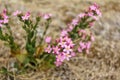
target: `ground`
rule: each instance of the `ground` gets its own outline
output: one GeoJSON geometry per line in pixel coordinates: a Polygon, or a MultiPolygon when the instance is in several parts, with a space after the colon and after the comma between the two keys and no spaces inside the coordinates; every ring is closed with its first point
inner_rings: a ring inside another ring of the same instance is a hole
{"type": "MultiPolygon", "coordinates": [[[[26,11],[31,11],[34,15],[38,13],[38,12],[49,13],[53,14],[53,21],[51,25],[51,30],[49,30],[47,34],[53,35],[52,34],[54,33],[50,31],[53,30],[57,34],[53,36],[53,37],[59,34],[60,29],[61,29],[65,28],[67,23],[74,17],[78,14],[82,12],[86,9],[93,3],[95,2],[100,5],[100,8],[102,12],[102,16],[99,21],[96,22],[95,26],[91,29],[93,32],[95,36],[95,42],[94,42],[89,55],[85,56],[81,56],[81,55],[74,57],[71,61],[67,62],[65,62],[63,66],[53,69],[51,69],[46,72],[38,72],[40,71],[35,72],[33,71],[27,74],[21,75],[17,75],[15,76],[15,80],[120,80],[120,1],[118,0],[107,0],[103,1],[99,0],[8,0],[0,0],[0,11],[7,5],[8,8],[11,12],[17,10],[17,9],[25,12],[26,11]]],[[[1,66],[4,65],[8,67],[9,69],[9,67],[14,60],[13,58],[9,58],[9,49],[4,46],[3,42],[0,41],[0,62],[1,66]]],[[[20,44],[24,43],[24,40],[21,39],[20,36],[25,34],[24,33],[20,27],[21,26],[15,27],[13,26],[14,35],[17,41],[18,39],[20,44]],[[17,33],[15,32],[17,29],[17,33]]],[[[0,75],[0,80],[10,80],[9,77],[6,77],[2,75],[0,75]]],[[[17,22],[13,24],[19,24],[17,22]]],[[[24,48],[24,45],[21,47],[24,48]]]]}

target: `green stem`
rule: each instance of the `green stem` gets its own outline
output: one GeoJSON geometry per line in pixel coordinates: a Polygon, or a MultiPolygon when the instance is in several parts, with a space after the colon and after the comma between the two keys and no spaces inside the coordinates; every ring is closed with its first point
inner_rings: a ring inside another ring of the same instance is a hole
{"type": "Polygon", "coordinates": [[[47,31],[49,27],[49,25],[51,21],[52,20],[48,20],[46,24],[45,31],[44,30],[43,35],[40,41],[40,46],[42,44],[44,37],[45,36],[47,31]]]}
{"type": "Polygon", "coordinates": [[[27,52],[31,54],[32,56],[34,54],[36,47],[35,49],[36,45],[36,29],[40,20],[39,16],[37,19],[36,17],[36,22],[34,26],[32,22],[33,21],[28,20],[23,22],[25,23],[24,24],[23,28],[26,32],[27,33],[27,37],[25,38],[27,38],[26,43],[26,48],[27,52]]]}

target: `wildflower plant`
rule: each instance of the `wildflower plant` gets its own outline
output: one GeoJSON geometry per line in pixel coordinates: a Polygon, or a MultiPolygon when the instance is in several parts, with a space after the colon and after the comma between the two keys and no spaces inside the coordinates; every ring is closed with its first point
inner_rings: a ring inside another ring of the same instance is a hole
{"type": "Polygon", "coordinates": [[[8,13],[6,9],[0,14],[0,39],[9,45],[11,53],[11,55],[17,59],[17,65],[20,65],[16,68],[23,70],[27,68],[31,68],[35,70],[39,69],[43,69],[47,67],[47,68],[52,67],[58,66],[62,65],[65,60],[69,61],[72,57],[76,56],[77,53],[88,54],[91,46],[92,41],[94,41],[94,38],[92,34],[89,29],[93,26],[95,21],[98,20],[101,15],[101,13],[97,4],[94,4],[88,8],[85,12],[80,14],[73,19],[68,25],[67,23],[67,28],[62,30],[60,33],[59,37],[57,37],[54,41],[51,36],[46,36],[46,33],[49,28],[50,24],[52,20],[52,15],[50,14],[41,14],[37,16],[35,21],[31,19],[31,14],[30,12],[26,12],[24,15],[21,11],[16,10],[18,11],[13,12],[13,16],[18,18],[23,24],[22,27],[26,33],[26,36],[25,41],[26,39],[25,50],[27,51],[21,51],[20,49],[20,45],[16,44],[18,43],[14,41],[14,36],[13,38],[11,27],[9,24],[9,18],[8,13]],[[45,29],[42,35],[41,37],[40,35],[40,40],[38,43],[37,38],[37,29],[41,20],[42,19],[46,20],[45,23],[45,29]],[[7,28],[8,32],[4,32],[4,31],[2,28],[3,26],[7,26],[4,28],[7,28]]]}

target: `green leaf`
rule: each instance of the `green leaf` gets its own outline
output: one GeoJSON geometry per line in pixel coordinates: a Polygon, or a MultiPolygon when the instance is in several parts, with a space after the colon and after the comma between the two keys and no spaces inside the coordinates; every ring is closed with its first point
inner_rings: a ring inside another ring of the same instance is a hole
{"type": "Polygon", "coordinates": [[[19,63],[15,62],[14,64],[14,68],[20,69],[19,68],[19,63]]]}
{"type": "Polygon", "coordinates": [[[24,62],[27,58],[27,54],[17,54],[16,56],[17,60],[21,63],[25,63],[24,62]]]}
{"type": "Polygon", "coordinates": [[[26,49],[30,55],[33,55],[35,51],[35,49],[31,44],[27,44],[26,47],[26,49]]]}
{"type": "Polygon", "coordinates": [[[33,31],[29,33],[28,37],[31,38],[34,36],[34,31],[33,31]]]}
{"type": "Polygon", "coordinates": [[[0,73],[5,74],[9,73],[8,72],[6,68],[4,67],[2,67],[0,71],[0,73]]]}

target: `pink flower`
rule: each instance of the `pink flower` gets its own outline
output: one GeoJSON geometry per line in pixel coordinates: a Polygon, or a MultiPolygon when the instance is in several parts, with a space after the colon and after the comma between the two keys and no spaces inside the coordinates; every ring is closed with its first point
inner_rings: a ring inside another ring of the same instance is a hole
{"type": "Polygon", "coordinates": [[[81,36],[83,40],[86,38],[86,33],[88,33],[84,30],[80,30],[78,31],[79,35],[80,36],[81,36]]]}
{"type": "Polygon", "coordinates": [[[8,19],[8,16],[5,14],[2,15],[4,19],[8,19]]]}
{"type": "Polygon", "coordinates": [[[98,20],[98,18],[96,16],[101,16],[101,11],[100,13],[99,7],[95,2],[93,5],[89,7],[88,17],[89,16],[93,17],[94,20],[98,20]],[[98,15],[96,15],[96,14],[97,14],[98,15]]]}
{"type": "Polygon", "coordinates": [[[80,42],[80,46],[78,48],[78,52],[80,52],[80,53],[84,50],[88,55],[89,51],[89,50],[91,46],[91,42],[90,41],[88,42],[80,42]]]}
{"type": "Polygon", "coordinates": [[[72,56],[74,57],[76,55],[75,52],[72,52],[71,55],[72,56]]]}
{"type": "Polygon", "coordinates": [[[86,53],[89,54],[89,49],[86,49],[86,53]]]}
{"type": "Polygon", "coordinates": [[[8,19],[4,19],[3,22],[4,24],[8,23],[8,19]]]}
{"type": "Polygon", "coordinates": [[[0,27],[2,27],[3,26],[0,22],[0,27]]]}
{"type": "Polygon", "coordinates": [[[52,14],[44,14],[43,16],[44,20],[45,18],[46,20],[51,18],[52,14]]]}
{"type": "Polygon", "coordinates": [[[92,17],[94,15],[93,12],[89,12],[87,15],[90,17],[92,17]]]}
{"type": "Polygon", "coordinates": [[[100,13],[99,7],[95,2],[93,5],[89,7],[89,11],[88,14],[89,16],[93,16],[94,19],[97,20],[96,17],[94,17],[96,13],[99,17],[100,15],[101,17],[101,11],[100,13]],[[91,13],[95,13],[94,15],[91,13]]]}
{"type": "Polygon", "coordinates": [[[82,50],[79,46],[78,51],[79,52],[80,52],[81,54],[82,50]]]}
{"type": "Polygon", "coordinates": [[[85,49],[86,47],[85,43],[81,42],[79,44],[81,48],[81,49],[85,49]]]}
{"type": "Polygon", "coordinates": [[[65,45],[65,47],[63,51],[68,54],[71,54],[69,53],[73,51],[70,47],[70,46],[65,45]]]}
{"type": "Polygon", "coordinates": [[[78,25],[79,20],[77,19],[73,19],[71,24],[75,26],[78,25]]]}
{"type": "Polygon", "coordinates": [[[62,53],[57,55],[56,56],[56,61],[59,62],[57,61],[63,62],[65,58],[65,57],[62,53]]]}
{"type": "Polygon", "coordinates": [[[96,6],[93,5],[89,7],[90,10],[94,10],[95,11],[97,9],[96,6]]]}
{"type": "Polygon", "coordinates": [[[50,45],[49,44],[47,48],[45,48],[45,52],[50,53],[51,53],[52,49],[50,45]]]}
{"type": "Polygon", "coordinates": [[[96,10],[95,10],[97,15],[101,17],[102,14],[101,13],[98,9],[96,10]]]}
{"type": "Polygon", "coordinates": [[[90,22],[89,25],[91,28],[94,24],[94,22],[90,22]]]}
{"type": "Polygon", "coordinates": [[[58,44],[59,45],[63,48],[65,47],[66,43],[63,38],[60,38],[60,40],[58,44]]]}
{"type": "Polygon", "coordinates": [[[51,41],[51,37],[46,37],[45,40],[46,43],[50,43],[51,41]]]}
{"type": "Polygon", "coordinates": [[[86,34],[86,31],[82,29],[78,31],[80,32],[78,33],[86,34]]]}
{"type": "Polygon", "coordinates": [[[68,34],[69,33],[65,30],[63,30],[60,35],[61,36],[67,36],[68,34]]]}
{"type": "Polygon", "coordinates": [[[72,31],[74,27],[72,25],[68,24],[68,29],[67,30],[68,32],[72,31]]]}
{"type": "Polygon", "coordinates": [[[23,17],[22,15],[22,20],[28,20],[30,16],[30,12],[27,12],[23,17]]]}
{"type": "Polygon", "coordinates": [[[7,14],[7,10],[5,8],[2,13],[2,17],[5,19],[9,18],[8,17],[7,14]]]}
{"type": "Polygon", "coordinates": [[[86,50],[85,50],[88,55],[89,51],[89,50],[91,46],[91,42],[87,42],[86,45],[86,50]]]}
{"type": "Polygon", "coordinates": [[[4,24],[8,23],[9,19],[8,21],[7,11],[8,10],[4,9],[1,15],[2,19],[0,21],[0,25],[1,27],[3,23],[4,24]]]}
{"type": "Polygon", "coordinates": [[[16,16],[22,13],[20,12],[22,11],[18,11],[18,10],[14,12],[13,15],[16,16]]]}
{"type": "Polygon", "coordinates": [[[65,47],[66,43],[67,42],[61,42],[57,45],[60,45],[63,49],[65,47]]]}
{"type": "Polygon", "coordinates": [[[72,56],[70,55],[72,54],[63,53],[63,54],[65,58],[65,59],[69,61],[72,56]]]}
{"type": "Polygon", "coordinates": [[[92,42],[87,42],[86,45],[86,49],[90,49],[91,43],[92,42]]]}
{"type": "Polygon", "coordinates": [[[93,37],[91,34],[91,41],[95,41],[94,35],[93,37]]]}
{"type": "Polygon", "coordinates": [[[68,36],[65,36],[64,38],[63,36],[63,40],[67,42],[71,41],[71,37],[70,39],[68,36]]]}
{"type": "Polygon", "coordinates": [[[73,48],[75,44],[71,41],[73,40],[69,40],[67,43],[67,45],[68,45],[72,48],[73,48]]]}
{"type": "Polygon", "coordinates": [[[96,16],[92,16],[93,19],[97,21],[98,19],[98,17],[96,16]]]}
{"type": "Polygon", "coordinates": [[[60,61],[55,61],[55,64],[58,68],[58,66],[62,65],[62,62],[60,61]]]}
{"type": "Polygon", "coordinates": [[[7,9],[4,9],[3,12],[3,14],[7,14],[7,9]]]}
{"type": "Polygon", "coordinates": [[[60,49],[58,46],[54,46],[56,47],[53,47],[53,53],[57,54],[61,53],[60,52],[59,53],[60,49]]]}
{"type": "Polygon", "coordinates": [[[3,23],[5,21],[1,20],[0,19],[0,23],[3,23]]]}
{"type": "Polygon", "coordinates": [[[92,4],[98,9],[99,9],[99,7],[96,3],[92,4]]]}
{"type": "Polygon", "coordinates": [[[65,48],[65,46],[70,46],[72,48],[74,45],[70,37],[69,39],[67,36],[63,37],[60,37],[58,45],[59,45],[63,48],[65,48]]]}
{"type": "Polygon", "coordinates": [[[43,13],[39,12],[41,13],[38,13],[38,16],[41,17],[43,16],[43,13]]]}
{"type": "Polygon", "coordinates": [[[0,27],[4,26],[2,25],[3,21],[4,20],[0,20],[0,27]]]}
{"type": "Polygon", "coordinates": [[[85,13],[82,13],[78,15],[81,19],[82,18],[85,16],[85,13]]]}

